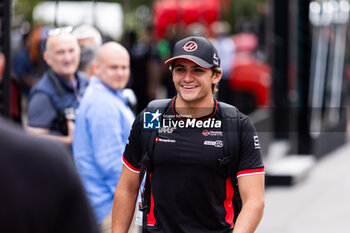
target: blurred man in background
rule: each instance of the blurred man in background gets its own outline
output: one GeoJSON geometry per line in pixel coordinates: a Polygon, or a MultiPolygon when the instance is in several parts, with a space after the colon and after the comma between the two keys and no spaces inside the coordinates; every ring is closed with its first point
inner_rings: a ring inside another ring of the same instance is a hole
{"type": "Polygon", "coordinates": [[[49,31],[46,43],[46,49],[44,53],[44,59],[49,67],[40,80],[32,89],[30,95],[28,109],[28,131],[34,134],[47,136],[68,145],[72,144],[74,125],[73,120],[75,116],[75,111],[78,107],[88,82],[83,76],[76,72],[78,67],[80,50],[77,40],[71,33],[71,27],[53,29],[49,31]]]}
{"type": "Polygon", "coordinates": [[[122,94],[123,90],[128,82],[130,74],[130,58],[126,49],[119,44],[114,42],[108,42],[99,49],[94,67],[96,75],[91,78],[90,83],[79,108],[79,112],[77,116],[76,125],[73,143],[73,153],[78,171],[81,177],[87,193],[103,232],[111,233],[111,213],[115,189],[121,173],[122,167],[122,156],[130,131],[134,116],[125,99],[122,94]]]}
{"type": "Polygon", "coordinates": [[[102,45],[102,39],[101,35],[97,29],[90,25],[84,24],[75,28],[72,33],[77,39],[80,47],[80,61],[78,69],[80,71],[89,79],[94,75],[94,71],[92,65],[96,57],[97,52],[98,48],[102,45]]]}
{"type": "Polygon", "coordinates": [[[96,48],[96,51],[102,44],[102,38],[100,32],[94,27],[90,25],[84,24],[82,24],[74,29],[72,33],[77,39],[78,41],[79,46],[90,46],[96,48]]]}
{"type": "Polygon", "coordinates": [[[223,21],[218,21],[212,24],[212,29],[216,35],[214,42],[217,49],[218,53],[222,59],[221,67],[223,72],[222,77],[220,81],[219,87],[218,98],[219,100],[227,103],[231,103],[231,92],[229,84],[229,80],[234,64],[235,55],[236,51],[236,46],[233,40],[230,35],[230,26],[227,22],[223,21]]]}
{"type": "Polygon", "coordinates": [[[26,96],[28,96],[30,89],[38,82],[39,78],[39,76],[36,71],[34,63],[30,57],[30,51],[32,43],[32,31],[29,31],[23,35],[22,41],[22,46],[19,51],[15,54],[13,61],[13,70],[17,77],[20,83],[22,93],[26,96]]]}
{"type": "Polygon", "coordinates": [[[1,139],[0,144],[1,151],[0,156],[0,184],[2,191],[0,194],[0,232],[27,233],[74,233],[78,232],[91,233],[97,233],[98,229],[95,218],[85,194],[79,178],[75,170],[73,162],[67,150],[53,141],[26,135],[23,131],[0,118],[0,135],[1,139]]]}
{"type": "Polygon", "coordinates": [[[130,39],[129,43],[128,48],[131,58],[131,80],[129,84],[131,89],[134,91],[137,97],[137,108],[136,112],[138,113],[144,109],[149,101],[155,99],[159,93],[160,89],[161,81],[161,71],[160,58],[155,42],[152,25],[147,25],[145,29],[140,38],[137,38],[135,32],[129,32],[126,39],[130,39]]]}
{"type": "MultiPolygon", "coordinates": [[[[64,147],[50,140],[41,139],[26,135],[21,129],[4,119],[0,117],[0,146],[1,150],[0,157],[0,186],[3,191],[0,194],[0,232],[27,233],[74,233],[78,232],[91,233],[98,233],[98,230],[93,213],[86,197],[80,181],[74,167],[73,162],[67,151],[64,147]]],[[[5,62],[5,56],[0,51],[0,82],[1,84],[5,62]]]]}

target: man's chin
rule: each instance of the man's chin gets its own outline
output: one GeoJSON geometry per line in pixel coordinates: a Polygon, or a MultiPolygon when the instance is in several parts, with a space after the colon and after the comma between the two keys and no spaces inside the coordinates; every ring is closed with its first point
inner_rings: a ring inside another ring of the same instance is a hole
{"type": "Polygon", "coordinates": [[[75,70],[71,70],[67,71],[61,72],[56,72],[58,75],[64,78],[72,78],[70,77],[74,76],[75,72],[75,70]]]}
{"type": "Polygon", "coordinates": [[[116,85],[115,85],[113,89],[117,91],[124,89],[126,87],[127,83],[123,82],[125,83],[119,83],[116,85]]]}
{"type": "Polygon", "coordinates": [[[187,95],[180,95],[183,100],[183,101],[188,102],[196,102],[198,98],[197,99],[197,95],[192,95],[194,94],[190,95],[186,94],[187,95]]]}

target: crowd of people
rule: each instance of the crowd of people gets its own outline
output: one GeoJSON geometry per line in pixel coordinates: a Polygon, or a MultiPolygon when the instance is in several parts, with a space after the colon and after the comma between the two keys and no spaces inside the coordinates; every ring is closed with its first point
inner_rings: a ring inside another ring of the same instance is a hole
{"type": "MultiPolygon", "coordinates": [[[[87,24],[75,28],[67,27],[33,30],[23,37],[23,48],[14,56],[13,69],[19,79],[27,114],[25,129],[29,134],[52,140],[64,145],[73,158],[75,169],[79,176],[92,209],[95,222],[103,233],[131,232],[137,233],[140,229],[131,223],[139,209],[137,199],[143,175],[142,168],[148,150],[143,147],[142,123],[146,108],[152,99],[174,97],[164,113],[168,115],[174,114],[176,121],[213,119],[220,122],[226,120],[222,104],[213,97],[220,82],[225,82],[223,87],[227,87],[227,73],[232,62],[235,45],[226,40],[224,30],[214,42],[199,36],[192,36],[178,42],[162,40],[156,45],[151,26],[147,27],[140,40],[133,31],[126,32],[121,43],[104,41],[98,30],[87,24]],[[40,50],[33,53],[33,47],[40,50]],[[38,35],[44,31],[46,36],[38,35]],[[224,57],[225,63],[220,58],[224,57]]],[[[264,170],[258,139],[254,127],[244,114],[236,113],[241,125],[240,154],[242,158],[237,162],[234,174],[226,176],[222,173],[230,163],[219,167],[210,157],[214,154],[218,161],[224,158],[223,148],[226,143],[221,126],[210,127],[206,130],[214,135],[213,141],[201,141],[207,136],[202,129],[158,133],[152,146],[153,155],[148,163],[145,188],[150,183],[151,201],[144,215],[143,232],[233,232],[253,232],[261,220],[263,208],[264,170]],[[232,203],[235,184],[239,186],[243,204],[240,218],[234,217],[232,203]],[[206,150],[204,157],[197,156],[206,150]],[[205,211],[209,211],[209,216],[203,216],[205,211]]],[[[220,101],[225,99],[225,88],[219,87],[223,94],[218,96],[220,101]]],[[[152,122],[159,116],[153,115],[152,122]]]]}
{"type": "MultiPolygon", "coordinates": [[[[149,101],[159,98],[171,98],[177,93],[172,84],[169,73],[162,63],[170,57],[172,48],[176,41],[188,35],[196,35],[210,37],[220,52],[226,58],[223,64],[224,70],[224,80],[228,79],[233,65],[235,53],[235,45],[229,33],[230,29],[227,27],[228,23],[218,22],[214,28],[210,29],[211,33],[200,24],[196,24],[186,29],[170,28],[164,38],[156,39],[154,35],[154,30],[152,25],[146,26],[141,34],[133,30],[126,30],[121,38],[120,43],[126,48],[130,55],[130,77],[127,87],[133,91],[137,100],[137,106],[135,101],[131,104],[135,114],[138,113],[144,109],[149,101]],[[225,49],[220,48],[224,43],[225,49]]],[[[58,30],[48,26],[39,26],[29,29],[22,30],[22,43],[20,48],[13,49],[12,74],[19,84],[22,101],[19,107],[22,112],[22,123],[27,125],[27,117],[29,94],[31,89],[41,78],[50,66],[45,59],[46,43],[46,38],[49,33],[58,30]]],[[[96,29],[92,26],[84,24],[74,28],[70,27],[64,27],[64,30],[72,30],[71,33],[78,41],[80,52],[78,71],[88,80],[94,73],[92,65],[96,55],[98,47],[103,43],[112,39],[105,37],[96,29]]],[[[219,99],[226,101],[228,97],[226,85],[221,85],[219,99]]]]}

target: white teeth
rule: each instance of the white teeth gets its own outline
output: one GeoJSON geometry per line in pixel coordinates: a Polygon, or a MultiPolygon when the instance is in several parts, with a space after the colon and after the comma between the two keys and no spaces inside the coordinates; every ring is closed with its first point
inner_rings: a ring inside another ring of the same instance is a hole
{"type": "Polygon", "coordinates": [[[196,87],[194,86],[185,86],[184,84],[183,88],[191,89],[196,87]]]}

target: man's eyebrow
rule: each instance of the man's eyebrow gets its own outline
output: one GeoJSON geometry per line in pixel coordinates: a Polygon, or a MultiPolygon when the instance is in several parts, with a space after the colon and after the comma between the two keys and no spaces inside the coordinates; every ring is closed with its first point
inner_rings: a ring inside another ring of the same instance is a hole
{"type": "MultiPolygon", "coordinates": [[[[193,68],[204,68],[200,66],[201,65],[196,64],[190,67],[193,68]]],[[[180,64],[175,64],[174,68],[177,67],[186,67],[184,65],[180,64]]]]}
{"type": "Polygon", "coordinates": [[[184,65],[180,64],[175,64],[174,68],[177,67],[184,67],[184,65]]]}
{"type": "Polygon", "coordinates": [[[197,65],[192,66],[192,68],[204,68],[200,66],[201,65],[195,64],[197,65]]]}

